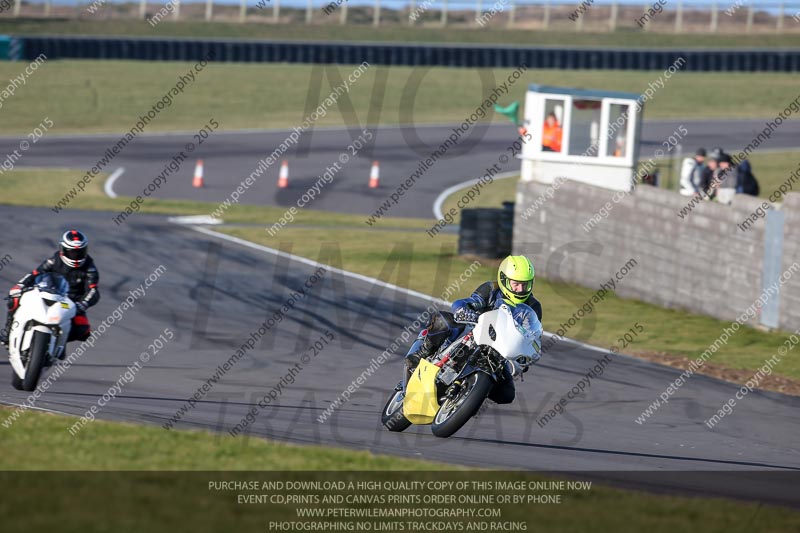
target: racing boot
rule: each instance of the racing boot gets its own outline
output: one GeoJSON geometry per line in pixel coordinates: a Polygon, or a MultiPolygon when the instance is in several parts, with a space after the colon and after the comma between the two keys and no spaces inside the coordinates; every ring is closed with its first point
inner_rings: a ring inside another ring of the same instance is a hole
{"type": "Polygon", "coordinates": [[[449,331],[432,332],[428,331],[423,338],[418,338],[412,346],[405,358],[406,368],[406,383],[423,358],[427,358],[435,354],[444,341],[448,338],[449,331]]]}
{"type": "Polygon", "coordinates": [[[0,342],[7,350],[8,346],[8,338],[11,326],[13,322],[13,313],[9,312],[7,318],[5,325],[0,332],[0,342]]]}

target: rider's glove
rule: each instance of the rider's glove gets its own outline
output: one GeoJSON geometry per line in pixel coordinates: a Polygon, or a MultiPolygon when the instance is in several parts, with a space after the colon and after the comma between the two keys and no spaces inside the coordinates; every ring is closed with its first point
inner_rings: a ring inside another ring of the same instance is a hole
{"type": "Polygon", "coordinates": [[[459,322],[476,323],[478,320],[479,314],[474,310],[466,306],[460,308],[455,311],[454,316],[455,321],[459,322]]]}
{"type": "Polygon", "coordinates": [[[75,304],[78,311],[83,313],[84,312],[85,312],[88,307],[87,304],[81,301],[82,302],[78,302],[75,304]]]}
{"type": "Polygon", "coordinates": [[[14,285],[10,290],[8,295],[12,298],[17,298],[21,296],[22,290],[22,286],[18,285],[14,285]]]}

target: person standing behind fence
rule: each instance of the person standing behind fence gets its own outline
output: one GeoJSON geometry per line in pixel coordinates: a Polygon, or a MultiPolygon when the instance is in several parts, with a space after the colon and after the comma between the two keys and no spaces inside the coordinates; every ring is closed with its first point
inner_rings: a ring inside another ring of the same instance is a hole
{"type": "Polygon", "coordinates": [[[745,159],[736,167],[737,179],[737,183],[736,190],[737,194],[745,194],[754,196],[758,196],[760,192],[760,188],[755,176],[752,172],[752,168],[749,160],[745,159]]]}
{"type": "Polygon", "coordinates": [[[716,187],[713,179],[716,172],[719,168],[719,159],[723,152],[721,148],[714,148],[705,159],[705,165],[702,170],[701,184],[702,190],[705,194],[704,200],[712,200],[716,192],[716,187]]]}
{"type": "Polygon", "coordinates": [[[704,190],[703,183],[703,173],[705,166],[706,150],[703,148],[699,148],[694,157],[688,157],[684,159],[681,169],[680,190],[680,194],[687,196],[693,196],[697,194],[701,194],[704,190]]]}
{"type": "Polygon", "coordinates": [[[720,157],[719,162],[719,167],[715,180],[718,184],[717,195],[717,199],[720,203],[727,204],[731,204],[737,191],[737,175],[736,170],[732,165],[732,159],[730,155],[723,152],[720,157]]]}

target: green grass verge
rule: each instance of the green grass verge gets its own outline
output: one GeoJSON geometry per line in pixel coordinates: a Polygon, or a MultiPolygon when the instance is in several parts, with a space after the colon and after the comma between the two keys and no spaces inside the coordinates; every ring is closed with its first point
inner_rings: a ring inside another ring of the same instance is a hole
{"type": "Polygon", "coordinates": [[[164,20],[153,27],[143,20],[108,20],[98,21],[21,19],[0,21],[0,32],[14,35],[37,34],[78,35],[131,35],[171,37],[296,40],[417,42],[497,43],[525,45],[602,46],[633,48],[660,47],[699,48],[704,47],[800,47],[800,34],[762,34],[722,33],[718,34],[700,33],[685,35],[669,33],[622,31],[611,33],[599,33],[572,31],[538,31],[526,29],[430,27],[408,27],[388,25],[377,28],[366,25],[348,25],[328,24],[324,25],[244,23],[187,21],[179,22],[164,20]]]}
{"type": "MultiPolygon", "coordinates": [[[[166,431],[162,427],[95,420],[88,424],[74,437],[67,430],[78,418],[45,414],[34,411],[25,411],[9,429],[2,428],[4,454],[0,454],[0,470],[154,470],[429,470],[434,463],[373,454],[363,451],[352,451],[329,447],[292,445],[256,438],[217,435],[203,431],[166,431]],[[39,438],[47,435],[46,442],[39,438]]],[[[0,420],[4,420],[13,411],[9,408],[0,407],[0,420]]],[[[459,469],[452,466],[446,469],[459,469]]]]}
{"type": "MultiPolygon", "coordinates": [[[[452,280],[466,270],[471,260],[455,256],[457,236],[444,233],[430,239],[423,231],[432,225],[432,220],[385,217],[376,228],[366,227],[361,215],[335,214],[305,209],[299,211],[294,222],[271,238],[265,229],[285,212],[284,208],[235,205],[224,216],[224,222],[246,224],[250,226],[221,228],[223,232],[376,278],[439,297],[452,280]],[[397,265],[387,261],[394,251],[397,265]],[[391,233],[380,229],[392,227],[391,233]]],[[[608,348],[638,320],[646,329],[631,347],[632,352],[661,352],[695,358],[713,342],[728,323],[703,316],[611,296],[569,333],[571,337],[608,348]]],[[[6,173],[3,178],[4,195],[0,203],[51,207],[80,173],[73,171],[26,170],[6,173]]],[[[709,362],[733,369],[754,370],[761,366],[765,358],[775,353],[785,339],[784,333],[742,328],[709,362]]],[[[544,305],[544,328],[552,332],[593,294],[594,290],[574,285],[549,281],[539,275],[534,292],[544,305]]],[[[143,205],[142,212],[186,215],[209,214],[218,204],[153,199],[143,205]]],[[[119,211],[129,202],[124,198],[110,199],[105,197],[99,179],[71,204],[71,209],[97,209],[119,211]]],[[[465,297],[482,281],[495,278],[497,262],[483,261],[483,265],[453,298],[465,297]]],[[[785,358],[775,370],[776,375],[800,380],[800,358],[785,358]]],[[[489,187],[508,187],[512,180],[499,180],[489,187]]]]}
{"type": "MultiPolygon", "coordinates": [[[[297,520],[290,506],[237,505],[236,494],[250,491],[220,492],[207,489],[210,480],[265,480],[270,478],[253,471],[277,470],[281,471],[310,470],[342,471],[323,479],[348,479],[347,471],[401,471],[391,479],[437,479],[458,467],[328,447],[288,445],[260,439],[243,439],[197,431],[165,431],[161,428],[95,420],[73,438],[66,430],[75,418],[27,411],[10,430],[3,429],[3,452],[0,457],[0,478],[6,490],[0,504],[4,519],[3,531],[39,531],[55,526],[56,531],[222,531],[234,523],[239,531],[263,531],[266,519],[297,520]],[[104,475],[75,472],[60,476],[52,470],[115,471],[104,475]],[[177,472],[149,473],[139,471],[198,470],[206,473],[177,472]],[[41,498],[48,494],[56,494],[43,511],[41,498]],[[215,475],[212,471],[249,471],[215,475]],[[22,470],[50,471],[27,475],[22,470]]],[[[504,506],[503,520],[524,520],[547,531],[582,532],[589,523],[601,531],[704,531],[725,533],[743,523],[751,524],[752,531],[790,531],[800,529],[800,513],[790,509],[716,499],[656,495],[602,487],[595,483],[589,491],[567,493],[562,505],[530,505],[504,506]]],[[[506,473],[502,479],[548,480],[540,475],[506,473]]],[[[0,406],[0,417],[5,418],[11,410],[0,406]]]]}
{"type": "MultiPolygon", "coordinates": [[[[3,102],[3,134],[28,133],[47,116],[55,125],[46,135],[59,133],[127,131],[175,84],[178,77],[189,70],[192,64],[175,62],[98,61],[55,60],[43,63],[15,93],[3,102]]],[[[210,63],[183,92],[148,125],[145,131],[197,130],[214,117],[224,129],[293,127],[302,123],[313,70],[324,67],[307,65],[210,63]]],[[[386,72],[385,93],[380,116],[369,120],[386,124],[460,122],[472,113],[486,96],[477,69],[430,68],[416,90],[421,71],[407,67],[374,67],[369,68],[351,87],[349,96],[356,116],[341,112],[344,95],[316,125],[365,124],[378,72],[386,72]],[[413,96],[413,106],[401,103],[404,94],[413,96]]],[[[678,73],[647,103],[646,118],[730,118],[769,117],[798,95],[794,75],[759,73],[757,80],[747,73],[678,73]]],[[[528,70],[499,103],[523,100],[529,83],[625,91],[642,93],[658,73],[602,71],[528,70]]],[[[24,68],[20,63],[0,62],[0,80],[18,76],[24,68]]],[[[336,84],[325,75],[319,94],[312,97],[313,102],[322,101],[336,84]]],[[[505,81],[511,69],[489,70],[498,84],[505,81]]],[[[354,67],[337,66],[340,76],[347,77],[354,67]]]]}

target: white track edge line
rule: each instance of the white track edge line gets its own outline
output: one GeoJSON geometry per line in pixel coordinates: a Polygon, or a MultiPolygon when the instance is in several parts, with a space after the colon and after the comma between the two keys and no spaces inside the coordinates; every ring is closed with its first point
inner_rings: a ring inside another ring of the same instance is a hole
{"type": "MultiPolygon", "coordinates": [[[[448,197],[454,192],[473,185],[479,182],[483,178],[477,178],[465,181],[452,186],[446,189],[439,194],[433,204],[433,212],[436,219],[441,221],[444,217],[441,211],[441,207],[446,199],[448,197]]],[[[499,174],[493,177],[493,179],[505,179],[520,175],[520,171],[510,171],[508,172],[499,174]]]]}
{"type": "Polygon", "coordinates": [[[107,196],[111,198],[117,198],[118,195],[114,192],[113,187],[116,180],[123,174],[125,170],[123,167],[119,167],[112,173],[106,181],[104,185],[104,191],[107,196]]]}

